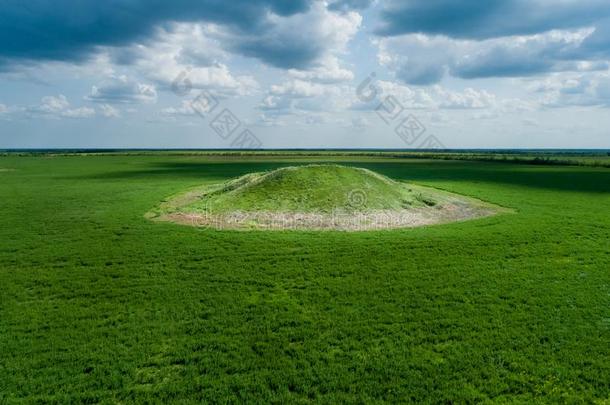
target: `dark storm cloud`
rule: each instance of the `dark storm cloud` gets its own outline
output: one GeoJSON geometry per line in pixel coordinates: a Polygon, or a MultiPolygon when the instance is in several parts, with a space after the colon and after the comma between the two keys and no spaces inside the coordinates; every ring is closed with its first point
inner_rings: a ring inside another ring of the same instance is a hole
{"type": "MultiPolygon", "coordinates": [[[[610,58],[610,2],[605,0],[397,0],[388,0],[382,8],[380,24],[376,32],[387,39],[402,38],[406,34],[423,34],[429,37],[449,38],[446,43],[454,42],[445,51],[455,48],[452,55],[444,62],[452,76],[468,79],[498,77],[525,77],[569,69],[579,61],[599,62],[610,58]],[[569,40],[569,33],[593,28],[592,32],[580,41],[569,40]],[[563,34],[548,35],[551,30],[562,30],[563,34]],[[528,37],[527,40],[511,38],[515,36],[528,37]]],[[[409,84],[430,84],[440,81],[443,77],[442,71],[432,63],[427,63],[424,56],[422,64],[404,63],[394,68],[397,77],[409,84]]],[[[441,44],[435,53],[442,54],[443,50],[441,44]]],[[[409,60],[419,58],[416,51],[409,60]]]]}
{"type": "MultiPolygon", "coordinates": [[[[233,30],[255,37],[265,32],[270,23],[267,18],[269,13],[281,16],[288,16],[307,11],[312,0],[171,0],[54,0],[0,0],[0,64],[43,60],[76,61],[84,60],[99,46],[120,46],[148,38],[156,26],[172,22],[206,21],[222,24],[233,30]]],[[[259,53],[250,45],[251,54],[264,59],[268,54],[273,62],[283,50],[277,46],[274,52],[264,48],[259,53]]],[[[298,62],[309,54],[311,50],[306,50],[301,54],[291,49],[286,55],[285,65],[290,65],[290,57],[298,62]]]]}
{"type": "Polygon", "coordinates": [[[555,29],[568,29],[591,25],[610,14],[610,3],[606,0],[568,0],[559,2],[551,0],[389,0],[382,12],[382,24],[378,31],[381,36],[391,36],[412,33],[435,34],[464,39],[485,39],[504,36],[533,34],[555,29]]]}

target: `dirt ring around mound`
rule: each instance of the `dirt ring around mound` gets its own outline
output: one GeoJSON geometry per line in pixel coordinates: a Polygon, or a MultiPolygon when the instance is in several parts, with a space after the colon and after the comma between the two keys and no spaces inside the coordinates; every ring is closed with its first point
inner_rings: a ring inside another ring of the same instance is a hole
{"type": "Polygon", "coordinates": [[[362,231],[409,228],[463,221],[492,216],[500,212],[493,207],[486,205],[471,205],[460,202],[440,205],[434,207],[395,211],[375,211],[359,213],[338,212],[328,213],[288,213],[266,212],[234,212],[223,214],[219,214],[176,212],[158,216],[154,220],[167,221],[183,225],[221,230],[276,230],[327,231],[331,230],[342,231],[362,231]]]}
{"type": "Polygon", "coordinates": [[[473,198],[434,188],[396,181],[366,169],[332,165],[310,165],[298,167],[288,167],[266,172],[251,173],[220,183],[203,185],[167,198],[156,208],[145,215],[151,220],[171,222],[184,225],[222,230],[245,230],[358,231],[409,228],[469,220],[491,216],[508,210],[473,198]]]}

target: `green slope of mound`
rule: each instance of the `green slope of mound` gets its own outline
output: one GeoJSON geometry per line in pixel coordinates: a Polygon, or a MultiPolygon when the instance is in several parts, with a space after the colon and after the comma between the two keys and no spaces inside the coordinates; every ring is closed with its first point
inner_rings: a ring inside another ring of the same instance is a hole
{"type": "Polygon", "coordinates": [[[205,197],[194,203],[189,207],[217,213],[238,211],[247,212],[258,211],[279,212],[325,213],[335,210],[342,210],[352,212],[364,212],[374,210],[396,210],[433,204],[433,198],[414,191],[407,186],[365,169],[331,165],[312,165],[308,166],[283,168],[269,172],[249,174],[211,189],[205,197]]]}

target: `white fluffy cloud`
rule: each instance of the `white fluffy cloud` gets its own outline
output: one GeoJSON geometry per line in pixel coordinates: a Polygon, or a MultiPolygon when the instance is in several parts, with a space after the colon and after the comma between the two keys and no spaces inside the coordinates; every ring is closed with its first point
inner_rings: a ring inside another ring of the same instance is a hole
{"type": "Polygon", "coordinates": [[[606,72],[601,73],[596,72],[594,73],[576,73],[568,75],[555,74],[541,81],[536,82],[531,88],[535,93],[540,94],[540,102],[543,106],[548,107],[555,108],[577,106],[589,106],[610,107],[610,73],[606,72]]]}
{"type": "Polygon", "coordinates": [[[161,110],[161,114],[168,117],[191,116],[195,115],[197,113],[193,107],[192,102],[188,101],[183,101],[179,107],[171,107],[165,108],[161,110]]]}
{"type": "Polygon", "coordinates": [[[110,118],[120,118],[121,114],[120,110],[108,104],[103,104],[99,106],[100,113],[103,117],[110,118]]]}
{"type": "Polygon", "coordinates": [[[325,93],[326,87],[322,85],[301,80],[290,80],[292,81],[285,82],[279,85],[272,85],[269,92],[271,96],[289,96],[293,98],[303,98],[319,96],[325,93]]]}
{"type": "Polygon", "coordinates": [[[342,68],[337,57],[335,56],[328,56],[319,66],[306,70],[301,70],[291,69],[288,71],[288,75],[296,79],[305,80],[319,83],[328,84],[344,82],[350,81],[354,79],[354,75],[352,71],[342,68]]]}
{"type": "Polygon", "coordinates": [[[42,98],[41,103],[37,108],[39,112],[46,113],[57,113],[65,110],[69,107],[69,103],[66,97],[61,94],[57,96],[46,96],[42,98]]]}
{"type": "Polygon", "coordinates": [[[27,116],[34,117],[38,117],[54,119],[65,118],[89,118],[93,117],[97,114],[94,109],[85,106],[81,107],[72,107],[66,96],[61,94],[56,96],[46,96],[42,98],[41,103],[24,108],[16,108],[13,110],[17,113],[26,113],[27,116]]]}
{"type": "Polygon", "coordinates": [[[121,116],[120,111],[116,108],[107,104],[102,104],[96,109],[91,106],[73,106],[65,95],[60,94],[55,96],[46,96],[42,97],[39,103],[27,106],[7,106],[0,103],[0,114],[6,116],[3,118],[31,119],[32,118],[58,119],[66,118],[69,119],[81,119],[97,117],[98,116],[108,118],[117,118],[121,116]]]}
{"type": "Polygon", "coordinates": [[[317,2],[305,13],[275,20],[275,29],[267,33],[274,38],[258,38],[262,43],[294,45],[300,50],[309,48],[316,57],[308,57],[310,63],[299,69],[288,69],[284,82],[270,86],[258,108],[266,112],[266,117],[290,114],[297,115],[308,113],[311,119],[313,112],[318,114],[338,111],[349,108],[354,91],[346,83],[355,79],[352,71],[342,66],[340,58],[346,51],[347,46],[361,26],[362,16],[355,11],[330,12],[322,2],[317,2]]]}
{"type": "Polygon", "coordinates": [[[446,109],[483,109],[497,106],[496,97],[485,90],[476,90],[471,88],[467,88],[461,92],[450,91],[439,86],[434,86],[434,92],[436,97],[439,101],[439,107],[446,109]]]}
{"type": "Polygon", "coordinates": [[[175,85],[196,89],[206,89],[211,90],[220,95],[242,95],[247,94],[257,87],[256,81],[250,76],[234,76],[224,62],[229,58],[218,38],[219,34],[219,28],[209,24],[181,23],[158,30],[154,40],[147,43],[134,45],[128,48],[111,51],[116,62],[127,64],[138,72],[142,76],[155,83],[163,89],[170,90],[175,85]]]}
{"type": "Polygon", "coordinates": [[[335,112],[349,107],[351,100],[351,87],[329,84],[324,84],[295,79],[291,79],[278,85],[273,85],[266,94],[259,108],[271,114],[281,115],[282,114],[297,114],[314,111],[323,112],[335,112]]]}
{"type": "Polygon", "coordinates": [[[357,32],[362,22],[362,15],[353,11],[339,13],[328,10],[323,2],[316,0],[306,12],[283,16],[272,14],[268,15],[268,26],[257,35],[236,30],[221,25],[208,23],[173,23],[157,30],[153,40],[120,48],[107,48],[106,51],[119,66],[129,67],[161,89],[170,90],[178,84],[183,89],[206,89],[219,96],[240,96],[252,94],[260,86],[251,75],[235,75],[228,67],[235,53],[260,59],[273,66],[285,68],[290,79],[326,84],[333,84],[353,80],[353,73],[341,65],[339,57],[346,52],[348,44],[357,32]]]}
{"type": "Polygon", "coordinates": [[[108,78],[104,82],[97,86],[93,86],[89,94],[86,98],[91,101],[109,104],[129,104],[152,103],[156,102],[157,98],[157,94],[155,86],[150,84],[142,83],[134,81],[123,75],[108,78]]]}
{"type": "Polygon", "coordinates": [[[537,104],[516,98],[500,98],[488,91],[482,89],[466,88],[462,90],[454,90],[438,85],[425,87],[419,86],[410,86],[394,81],[380,80],[372,83],[366,91],[375,97],[363,97],[358,95],[358,90],[354,91],[351,107],[352,110],[371,111],[379,108],[380,104],[391,98],[391,103],[397,103],[401,107],[408,110],[425,110],[429,111],[448,110],[493,110],[499,113],[529,111],[534,110],[537,104]]]}
{"type": "Polygon", "coordinates": [[[69,109],[65,110],[62,114],[63,117],[70,118],[89,118],[95,116],[96,113],[94,109],[89,107],[79,107],[81,108],[69,109]]]}

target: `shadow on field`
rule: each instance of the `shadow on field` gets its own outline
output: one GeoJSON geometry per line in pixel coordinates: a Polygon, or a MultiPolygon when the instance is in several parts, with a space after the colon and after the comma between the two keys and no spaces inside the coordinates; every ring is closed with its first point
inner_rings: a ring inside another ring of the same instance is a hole
{"type": "MultiPolygon", "coordinates": [[[[382,162],[330,161],[316,161],[315,164],[338,164],[365,168],[373,170],[397,180],[429,182],[477,182],[502,184],[536,188],[581,192],[610,193],[610,169],[563,166],[543,166],[482,162],[471,162],[416,160],[397,162],[382,162]]],[[[135,179],[166,180],[192,178],[200,178],[204,181],[229,179],[249,173],[276,169],[280,167],[312,164],[312,161],[267,161],[263,162],[247,161],[236,160],[217,162],[179,162],[181,161],[147,163],[144,168],[103,173],[80,177],[92,180],[135,179]]]]}

